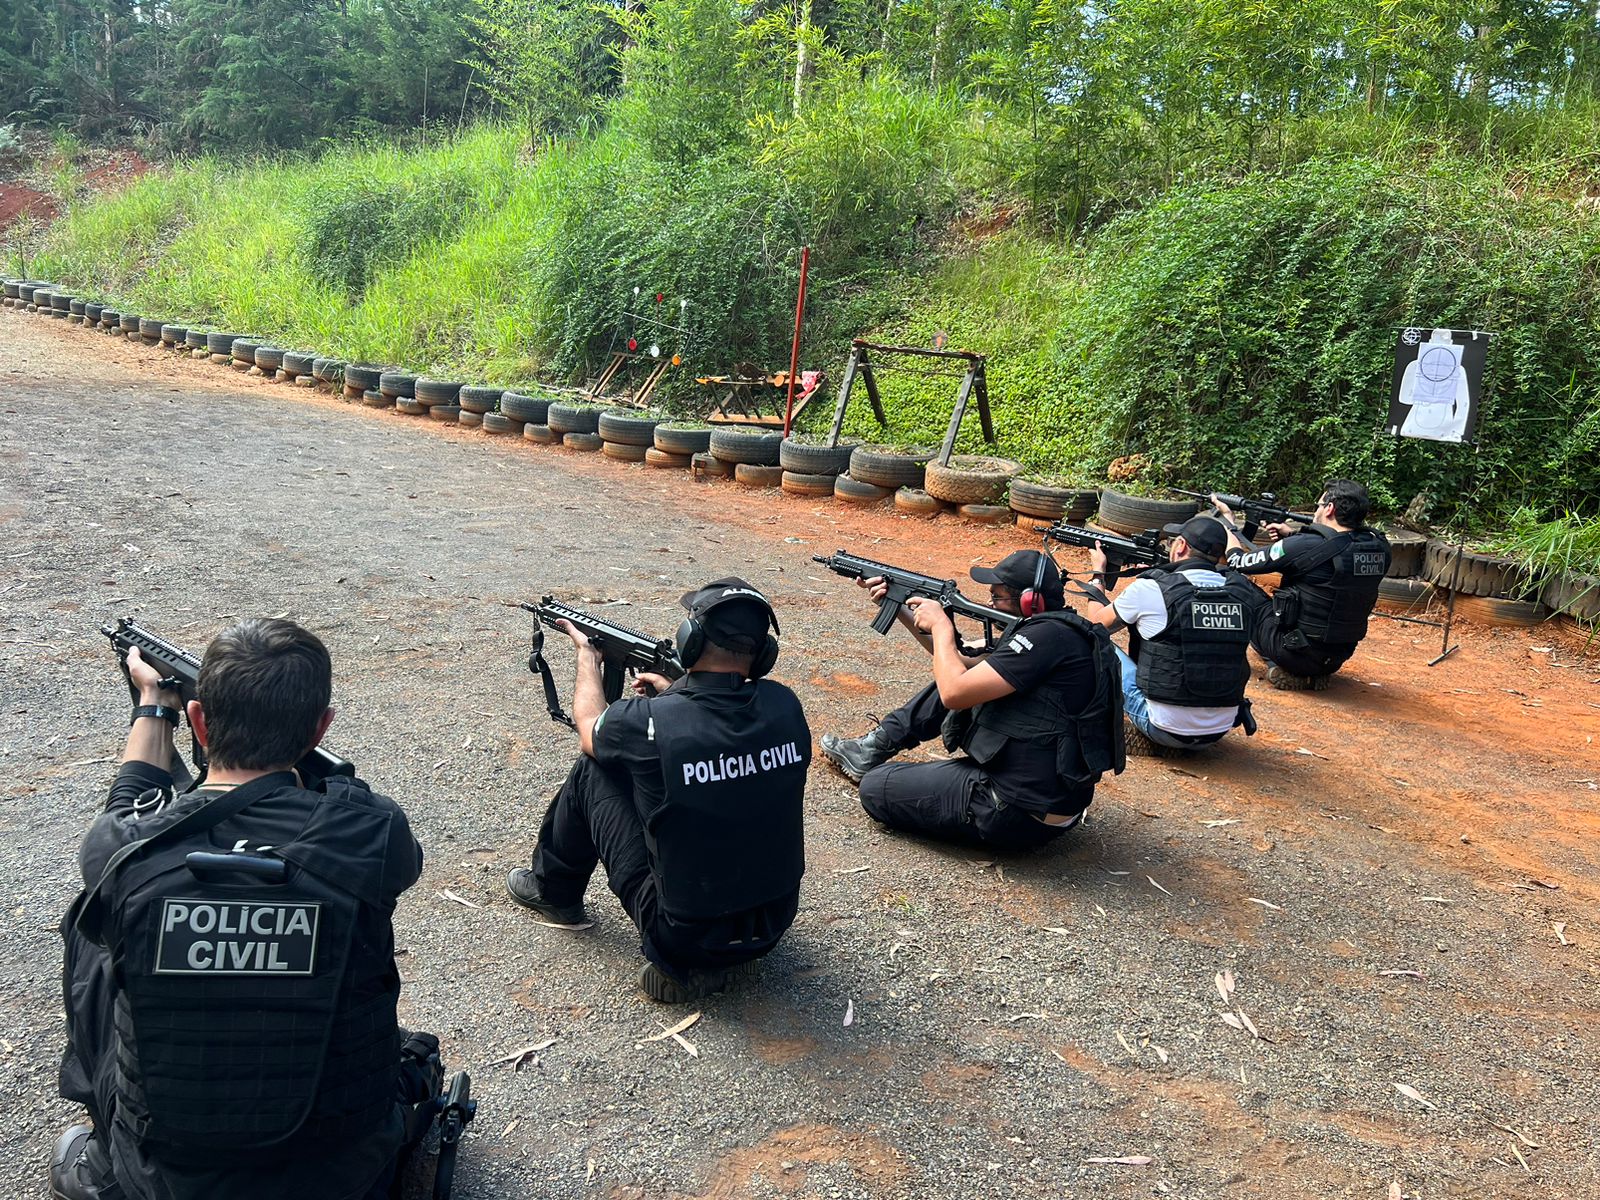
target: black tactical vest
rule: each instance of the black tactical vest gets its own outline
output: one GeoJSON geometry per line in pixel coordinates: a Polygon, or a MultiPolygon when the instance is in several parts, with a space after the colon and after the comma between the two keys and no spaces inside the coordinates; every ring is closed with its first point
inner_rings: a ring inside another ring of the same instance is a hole
{"type": "Polygon", "coordinates": [[[1305,531],[1324,539],[1323,545],[1310,554],[1284,561],[1285,582],[1275,598],[1280,616],[1293,615],[1284,625],[1302,635],[1307,642],[1341,645],[1357,643],[1366,636],[1369,615],[1375,606],[1380,585],[1390,565],[1391,553],[1387,540],[1378,532],[1364,527],[1342,533],[1314,524],[1305,531]],[[1303,576],[1325,562],[1332,566],[1331,578],[1321,583],[1309,583],[1303,576]]]}
{"type": "Polygon", "coordinates": [[[804,872],[803,797],[811,751],[810,734],[798,698],[786,687],[771,680],[746,681],[736,693],[718,692],[715,703],[696,701],[693,684],[645,701],[663,776],[666,801],[647,823],[646,842],[662,906],[668,915],[682,922],[707,921],[753,909],[794,895],[804,872]]]}
{"type": "Polygon", "coordinates": [[[1160,633],[1147,639],[1132,630],[1132,655],[1137,663],[1136,684],[1148,699],[1175,706],[1224,708],[1242,703],[1250,674],[1246,653],[1258,608],[1265,603],[1265,595],[1239,572],[1205,563],[1203,568],[1223,575],[1222,587],[1198,587],[1186,571],[1170,568],[1154,568],[1139,575],[1160,587],[1168,621],[1160,633]]]}
{"type": "MultiPolygon", "coordinates": [[[[287,864],[281,883],[232,871],[190,868],[185,858],[191,851],[216,849],[203,835],[162,841],[157,833],[148,851],[116,860],[80,910],[79,928],[108,948],[117,985],[115,1005],[117,1120],[159,1159],[180,1163],[275,1161],[369,1136],[395,1108],[400,1043],[396,1013],[399,983],[388,944],[374,946],[357,937],[361,903],[393,911],[379,884],[391,818],[364,787],[334,779],[311,807],[309,821],[295,841],[262,854],[287,864]]],[[[283,775],[235,788],[282,791],[283,775]]]]}
{"type": "Polygon", "coordinates": [[[992,761],[1010,740],[1055,744],[1058,781],[1065,791],[1097,783],[1104,772],[1121,773],[1125,765],[1120,667],[1106,630],[1069,609],[1048,611],[1025,619],[1010,630],[1012,635],[1034,622],[1055,621],[1069,626],[1090,640],[1093,695],[1086,695],[1063,673],[1026,692],[1015,692],[948,718],[947,749],[960,749],[981,765],[992,761]]]}

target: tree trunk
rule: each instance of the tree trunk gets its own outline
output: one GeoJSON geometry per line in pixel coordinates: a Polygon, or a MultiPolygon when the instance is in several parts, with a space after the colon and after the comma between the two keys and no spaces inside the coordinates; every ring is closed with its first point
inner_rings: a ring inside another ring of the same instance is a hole
{"type": "Polygon", "coordinates": [[[811,31],[810,19],[812,8],[811,0],[801,0],[795,31],[795,70],[793,82],[793,114],[798,117],[801,111],[806,87],[815,69],[810,57],[808,37],[811,31]]]}
{"type": "Polygon", "coordinates": [[[1476,29],[1475,40],[1477,47],[1473,76],[1470,87],[1470,93],[1475,100],[1486,103],[1489,97],[1489,68],[1493,51],[1491,26],[1479,25],[1476,29]]]}

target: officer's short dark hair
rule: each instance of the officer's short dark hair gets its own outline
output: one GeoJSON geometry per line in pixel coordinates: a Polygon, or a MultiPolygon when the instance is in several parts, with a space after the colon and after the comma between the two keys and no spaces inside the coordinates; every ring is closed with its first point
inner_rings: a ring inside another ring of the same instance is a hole
{"type": "Polygon", "coordinates": [[[331,699],[331,659],[321,639],[293,622],[279,619],[248,619],[219,634],[205,650],[196,694],[205,714],[210,762],[217,767],[256,770],[293,766],[311,747],[317,726],[331,699]]]}
{"type": "Polygon", "coordinates": [[[1363,485],[1349,480],[1335,479],[1328,482],[1323,490],[1324,501],[1333,507],[1335,518],[1340,525],[1353,528],[1362,525],[1370,510],[1370,498],[1367,490],[1363,485]]]}

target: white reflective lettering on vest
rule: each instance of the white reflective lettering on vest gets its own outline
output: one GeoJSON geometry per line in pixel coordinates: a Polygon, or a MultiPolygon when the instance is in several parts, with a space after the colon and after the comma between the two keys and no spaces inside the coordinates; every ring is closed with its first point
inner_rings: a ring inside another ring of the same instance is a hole
{"type": "Polygon", "coordinates": [[[775,770],[787,765],[800,763],[803,758],[796,742],[762,749],[759,753],[721,755],[713,759],[690,762],[682,764],[683,784],[716,782],[747,777],[775,770]]]}
{"type": "Polygon", "coordinates": [[[1237,602],[1196,601],[1191,601],[1191,621],[1194,628],[1243,631],[1246,627],[1243,605],[1237,602]]]}
{"type": "Polygon", "coordinates": [[[158,933],[154,974],[309,975],[314,974],[321,905],[313,902],[274,902],[244,901],[215,904],[193,899],[166,898],[156,926],[158,933]],[[217,940],[199,935],[215,933],[249,934],[250,940],[217,940]]]}
{"type": "Polygon", "coordinates": [[[1385,574],[1387,566],[1383,552],[1379,551],[1354,551],[1353,574],[1360,576],[1381,576],[1385,574]]]}

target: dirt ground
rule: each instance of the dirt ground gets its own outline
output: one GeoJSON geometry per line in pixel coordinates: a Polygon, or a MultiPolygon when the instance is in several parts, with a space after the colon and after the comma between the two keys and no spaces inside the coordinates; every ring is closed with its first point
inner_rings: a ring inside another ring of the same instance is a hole
{"type": "Polygon", "coordinates": [[[6,934],[0,966],[1,1195],[41,1197],[50,1141],[77,1113],[54,1095],[62,1036],[55,924],[76,889],[76,842],[99,807],[125,732],[127,697],[98,625],[130,613],[195,649],[232,617],[285,613],[319,631],[334,653],[338,716],[328,741],[409,810],[429,863],[396,915],[408,1023],[440,1033],[451,1062],[471,1068],[481,1107],[457,1176],[459,1197],[1418,1197],[1594,1197],[1600,1172],[1596,834],[1600,832],[1600,662],[1550,626],[1514,633],[1463,628],[1459,653],[1430,669],[1437,631],[1383,620],[1328,693],[1253,691],[1262,732],[1181,761],[1138,760],[1099,788],[1088,825],[1041,854],[1004,858],[888,834],[864,816],[847,783],[819,760],[808,787],[808,871],[798,924],[749,986],[706,1003],[685,1041],[649,1040],[683,1015],[639,996],[637,937],[600,880],[589,891],[596,928],[579,936],[538,928],[502,895],[503,874],[526,860],[541,810],[577,751],[571,734],[550,722],[524,662],[529,622],[513,604],[548,591],[580,605],[625,600],[621,620],[670,632],[680,591],[731,570],[771,590],[784,622],[779,675],[802,695],[814,733],[861,730],[926,680],[926,660],[905,636],[876,637],[860,593],[808,559],[836,548],[952,575],[1027,543],[1020,533],[800,501],[380,413],[5,309],[0,314],[0,880],[6,934]]]}

